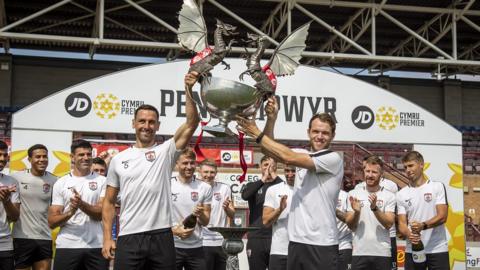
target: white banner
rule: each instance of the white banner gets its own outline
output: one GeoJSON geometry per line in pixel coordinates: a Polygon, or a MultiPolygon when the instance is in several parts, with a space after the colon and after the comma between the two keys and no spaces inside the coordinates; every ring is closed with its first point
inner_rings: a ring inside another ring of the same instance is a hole
{"type": "Polygon", "coordinates": [[[470,269],[480,269],[480,247],[468,247],[466,248],[467,262],[467,267],[470,269]]]}

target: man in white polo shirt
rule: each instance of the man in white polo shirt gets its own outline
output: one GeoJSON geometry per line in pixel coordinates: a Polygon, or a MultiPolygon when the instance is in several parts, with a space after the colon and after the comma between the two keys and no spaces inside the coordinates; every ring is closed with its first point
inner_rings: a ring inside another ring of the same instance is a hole
{"type": "Polygon", "coordinates": [[[288,215],[290,208],[295,178],[295,174],[296,168],[289,165],[285,165],[284,170],[286,181],[275,185],[269,188],[266,193],[265,198],[262,221],[264,226],[268,227],[272,226],[272,237],[268,270],[286,270],[287,266],[288,246],[289,242],[288,237],[288,215]]]}
{"type": "Polygon", "coordinates": [[[101,254],[102,244],[101,203],[101,193],[106,178],[90,171],[92,160],[92,147],[90,143],[84,140],[77,140],[72,143],[71,148],[72,171],[68,174],[58,179],[53,187],[52,200],[52,204],[49,209],[48,218],[48,223],[51,229],[61,227],[56,240],[56,252],[53,269],[56,270],[73,269],[104,270],[108,269],[108,262],[101,254]]]}
{"type": "Polygon", "coordinates": [[[337,206],[336,212],[337,220],[337,227],[339,231],[339,251],[338,270],[351,270],[352,250],[352,233],[348,226],[345,222],[345,219],[348,207],[348,194],[345,190],[340,190],[337,206]]]}
{"type": "Polygon", "coordinates": [[[231,196],[231,190],[228,185],[215,180],[217,173],[217,166],[215,162],[205,159],[200,163],[199,170],[200,175],[203,181],[212,187],[212,196],[210,220],[207,226],[202,226],[203,240],[203,247],[205,255],[206,265],[206,270],[226,270],[226,265],[227,255],[223,250],[222,245],[224,238],[220,233],[209,230],[208,227],[228,227],[230,221],[234,218],[235,210],[231,196]]]}
{"type": "Polygon", "coordinates": [[[52,244],[51,231],[47,222],[48,210],[51,202],[53,187],[57,178],[46,170],[48,166],[48,150],[43,144],[36,144],[27,149],[28,159],[32,168],[10,175],[17,180],[20,186],[20,215],[18,221],[14,223],[13,231],[15,254],[15,269],[30,269],[31,266],[33,270],[51,270],[52,244]]]}
{"type": "Polygon", "coordinates": [[[329,150],[329,146],[335,135],[335,119],[327,113],[314,114],[310,120],[307,132],[310,140],[311,152],[305,151],[294,151],[286,146],[276,142],[257,127],[255,121],[237,116],[238,129],[251,137],[255,138],[256,142],[262,146],[262,151],[281,162],[290,164],[297,167],[296,177],[289,216],[288,233],[289,237],[288,270],[308,270],[321,268],[327,270],[337,270],[338,252],[338,232],[335,211],[338,197],[343,177],[343,159],[340,154],[329,150]]]}
{"type": "MultiPolygon", "coordinates": [[[[391,245],[392,267],[391,270],[396,270],[397,268],[397,248],[396,235],[397,233],[395,223],[394,223],[389,232],[390,235],[391,245]]],[[[398,191],[398,187],[397,184],[393,181],[382,176],[381,180],[379,185],[385,189],[386,190],[391,192],[395,195],[398,191]]],[[[355,189],[360,188],[364,188],[365,186],[365,181],[361,182],[355,186],[355,189]]],[[[370,156],[366,156],[363,160],[362,162],[362,166],[365,167],[366,162],[365,162],[368,158],[370,156]]]]}
{"type": "Polygon", "coordinates": [[[345,221],[353,233],[352,269],[359,270],[367,270],[374,269],[387,270],[391,268],[391,246],[389,234],[389,230],[395,221],[395,195],[381,187],[379,183],[383,173],[383,161],[376,156],[370,156],[366,161],[364,171],[365,183],[364,187],[355,189],[349,192],[349,202],[345,221]]]}
{"type": "Polygon", "coordinates": [[[17,181],[11,177],[3,174],[1,172],[5,167],[9,159],[8,146],[5,142],[0,140],[0,218],[0,269],[10,270],[14,270],[14,250],[12,238],[9,225],[9,221],[16,221],[19,216],[19,206],[20,202],[18,189],[19,189],[17,181]]]}
{"type": "Polygon", "coordinates": [[[423,174],[424,162],[423,156],[418,151],[411,151],[404,156],[402,160],[404,165],[406,174],[410,181],[410,184],[399,191],[397,195],[399,230],[407,239],[405,264],[405,270],[429,269],[442,270],[450,269],[449,259],[447,234],[445,224],[448,214],[448,204],[445,186],[441,182],[437,182],[426,179],[423,174]],[[426,260],[424,263],[414,263],[412,256],[412,243],[417,243],[420,239],[423,243],[426,260]]]}
{"type": "MultiPolygon", "coordinates": [[[[135,130],[136,142],[134,146],[115,155],[110,162],[107,177],[107,187],[102,212],[104,231],[104,242],[102,252],[105,258],[114,259],[114,269],[119,270],[126,269],[130,270],[141,269],[155,270],[160,269],[173,269],[175,265],[175,250],[172,233],[171,198],[170,180],[178,151],[186,147],[199,123],[199,118],[196,106],[190,95],[187,93],[185,107],[186,120],[176,131],[173,137],[161,144],[157,144],[155,140],[155,134],[160,129],[159,112],[154,106],[143,104],[136,109],[132,125],[135,130]],[[112,238],[112,227],[118,194],[121,199],[119,234],[116,244],[112,238]]],[[[194,72],[185,76],[185,91],[191,91],[198,78],[198,74],[194,72]]]]}
{"type": "Polygon", "coordinates": [[[178,176],[172,177],[171,182],[172,214],[174,227],[172,229],[174,238],[176,253],[176,270],[184,269],[191,270],[202,270],[206,269],[206,264],[203,247],[202,227],[208,225],[210,218],[212,195],[212,187],[200,179],[196,179],[195,175],[196,161],[196,153],[190,148],[185,148],[179,155],[176,165],[178,172],[178,176]],[[183,221],[192,214],[194,215],[195,223],[194,228],[189,228],[183,221]]]}

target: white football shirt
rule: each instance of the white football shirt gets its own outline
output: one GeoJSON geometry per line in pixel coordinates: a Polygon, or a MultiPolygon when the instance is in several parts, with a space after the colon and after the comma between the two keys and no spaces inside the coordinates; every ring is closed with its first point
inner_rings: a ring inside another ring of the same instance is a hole
{"type": "Polygon", "coordinates": [[[119,236],[168,228],[172,227],[171,208],[171,197],[170,180],[178,152],[173,137],[160,145],[156,145],[149,148],[140,148],[132,147],[121,152],[112,158],[107,176],[107,185],[114,187],[119,189],[119,197],[121,198],[120,219],[120,227],[119,236]]]}
{"type": "MultiPolygon", "coordinates": [[[[350,249],[352,249],[352,233],[350,229],[348,228],[347,224],[341,221],[337,218],[337,227],[339,231],[339,250],[350,249]]],[[[347,212],[348,200],[348,193],[343,190],[340,190],[339,196],[338,198],[337,209],[342,212],[345,213],[347,212]]]]}
{"type": "MultiPolygon", "coordinates": [[[[101,221],[97,221],[92,219],[79,208],[74,215],[61,227],[56,240],[56,248],[101,248],[103,244],[103,233],[101,221]]],[[[97,204],[100,199],[102,187],[105,183],[105,177],[92,172],[88,175],[82,177],[74,176],[71,172],[57,180],[53,187],[52,200],[52,205],[63,206],[65,212],[70,211],[70,200],[74,195],[73,188],[81,195],[81,200],[91,205],[97,204]]]]}
{"type": "MultiPolygon", "coordinates": [[[[190,215],[198,204],[211,204],[212,198],[212,187],[208,184],[194,177],[189,183],[183,183],[174,176],[171,181],[172,216],[174,225],[182,224],[183,220],[190,215]]],[[[195,229],[191,236],[183,240],[176,236],[174,236],[175,248],[195,248],[202,247],[203,242],[202,237],[202,226],[197,222],[195,229]]]]}
{"type": "MultiPolygon", "coordinates": [[[[401,215],[406,215],[408,222],[416,221],[417,222],[424,222],[432,218],[437,215],[436,205],[446,205],[448,204],[445,186],[440,182],[428,180],[421,187],[415,187],[407,186],[401,189],[397,194],[398,214],[401,215]]],[[[429,254],[434,253],[448,252],[448,246],[447,233],[444,224],[432,228],[421,231],[421,238],[424,245],[425,253],[429,254]]],[[[406,252],[411,253],[411,243],[407,239],[406,252]]]]}
{"type": "MultiPolygon", "coordinates": [[[[395,194],[398,192],[398,188],[397,184],[393,181],[389,179],[385,178],[382,178],[379,183],[380,186],[382,187],[386,190],[391,192],[395,194]]],[[[389,233],[389,234],[391,238],[396,237],[396,228],[395,224],[390,228],[389,233]]],[[[365,181],[363,181],[355,186],[355,189],[360,188],[364,188],[366,184],[365,185],[365,181]]]]}
{"type": "Polygon", "coordinates": [[[280,200],[283,195],[287,195],[287,205],[280,215],[277,220],[272,226],[271,255],[288,255],[288,246],[289,242],[288,235],[288,216],[290,209],[292,198],[293,191],[293,187],[289,185],[285,182],[283,182],[270,187],[267,191],[265,198],[264,207],[268,207],[276,209],[280,207],[280,200]]]}
{"type": "MultiPolygon", "coordinates": [[[[360,201],[361,207],[360,217],[356,228],[353,232],[353,247],[352,256],[372,256],[391,257],[391,242],[388,230],[380,223],[371,209],[368,197],[370,193],[364,188],[358,188],[349,192],[348,196],[357,198],[360,201]]],[[[394,194],[380,187],[380,191],[375,192],[377,196],[377,201],[376,203],[379,210],[377,211],[394,213],[396,201],[394,194]]],[[[354,212],[349,201],[347,212],[354,212]]]]}
{"type": "Polygon", "coordinates": [[[224,209],[223,208],[223,204],[227,198],[231,198],[231,191],[230,187],[226,184],[219,182],[214,182],[212,189],[212,193],[211,208],[210,218],[208,226],[202,227],[203,241],[203,246],[221,246],[224,239],[222,235],[218,232],[210,231],[207,227],[223,227],[228,227],[228,218],[224,209]]]}
{"type": "MultiPolygon", "coordinates": [[[[13,242],[9,225],[6,212],[4,208],[3,203],[0,203],[0,251],[8,251],[13,250],[13,242]]],[[[12,203],[20,203],[19,194],[19,186],[17,181],[13,178],[7,175],[0,173],[0,188],[7,188],[13,185],[17,186],[16,187],[16,192],[11,193],[10,199],[12,203]]]]}
{"type": "Polygon", "coordinates": [[[18,220],[14,223],[13,232],[13,237],[16,238],[51,240],[51,231],[49,227],[47,218],[48,214],[48,209],[51,202],[53,187],[57,179],[57,177],[46,171],[43,176],[34,176],[29,169],[24,171],[18,172],[10,175],[18,181],[21,192],[20,195],[20,215],[18,220]]]}
{"type": "MultiPolygon", "coordinates": [[[[327,246],[338,245],[338,230],[336,224],[336,218],[335,211],[339,193],[343,177],[343,159],[339,153],[334,152],[327,150],[322,150],[314,153],[309,153],[315,165],[315,170],[310,170],[303,168],[297,167],[294,188],[289,216],[288,233],[290,241],[312,245],[323,246],[327,246]]],[[[295,149],[294,151],[308,153],[305,149],[295,149]]]]}

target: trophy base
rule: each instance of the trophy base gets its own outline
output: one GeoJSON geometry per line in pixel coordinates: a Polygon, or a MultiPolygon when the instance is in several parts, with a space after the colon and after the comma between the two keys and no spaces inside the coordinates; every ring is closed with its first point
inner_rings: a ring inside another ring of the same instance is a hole
{"type": "Polygon", "coordinates": [[[206,126],[202,127],[202,130],[207,132],[212,135],[216,137],[233,137],[237,135],[228,128],[228,127],[221,125],[217,125],[215,126],[206,126]]]}

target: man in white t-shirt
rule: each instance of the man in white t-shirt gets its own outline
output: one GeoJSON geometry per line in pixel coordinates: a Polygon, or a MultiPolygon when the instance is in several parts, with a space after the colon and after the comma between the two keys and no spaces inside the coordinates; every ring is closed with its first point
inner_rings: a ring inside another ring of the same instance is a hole
{"type": "Polygon", "coordinates": [[[16,221],[19,216],[19,206],[20,202],[19,197],[19,191],[18,182],[11,177],[1,173],[5,167],[9,159],[8,146],[5,142],[0,140],[0,218],[0,269],[10,270],[14,270],[14,249],[11,232],[10,231],[9,221],[16,221]]]}
{"type": "MultiPolygon", "coordinates": [[[[391,250],[392,262],[392,266],[391,270],[396,270],[397,268],[397,251],[396,232],[397,234],[395,223],[394,224],[390,229],[391,250]]],[[[393,181],[382,176],[381,180],[380,181],[380,186],[386,190],[391,192],[395,195],[398,191],[398,187],[397,184],[393,181]]],[[[365,181],[361,182],[355,186],[355,189],[360,188],[364,188],[365,186],[365,181]]],[[[362,166],[365,167],[365,162],[368,158],[370,156],[366,156],[362,162],[362,166]]]]}
{"type": "Polygon", "coordinates": [[[395,221],[395,195],[381,187],[379,183],[383,173],[383,161],[376,156],[370,156],[366,161],[364,171],[365,187],[355,189],[349,192],[349,202],[345,219],[347,224],[353,233],[352,269],[359,270],[382,269],[386,270],[391,269],[391,243],[389,234],[389,230],[395,221]]]}
{"type": "MultiPolygon", "coordinates": [[[[154,106],[143,104],[136,109],[132,123],[136,136],[136,142],[134,146],[121,152],[113,157],[109,165],[106,193],[102,211],[104,231],[104,242],[102,252],[105,258],[114,259],[114,269],[119,270],[126,269],[130,270],[141,269],[171,269],[175,267],[175,250],[171,228],[172,224],[171,207],[171,184],[170,180],[178,152],[186,147],[198,125],[199,119],[197,108],[189,93],[187,94],[185,106],[186,122],[180,125],[172,138],[159,145],[155,143],[155,135],[160,126],[159,113],[154,106]],[[118,194],[121,199],[119,234],[116,244],[112,238],[112,227],[118,194]]],[[[185,89],[190,92],[198,77],[197,73],[193,72],[185,75],[185,89]]]]}
{"type": "Polygon", "coordinates": [[[53,187],[52,198],[52,203],[49,209],[48,218],[49,228],[61,227],[56,239],[56,252],[53,269],[56,270],[73,269],[104,270],[108,269],[108,261],[101,255],[102,243],[101,202],[103,199],[101,192],[105,183],[105,177],[97,174],[90,171],[92,160],[92,147],[90,143],[84,140],[75,140],[71,146],[71,153],[72,169],[70,173],[57,180],[53,187]]]}
{"type": "Polygon", "coordinates": [[[290,208],[295,178],[296,167],[285,165],[284,170],[286,181],[275,185],[269,188],[266,192],[262,219],[264,226],[268,227],[272,226],[272,237],[268,270],[287,270],[288,244],[289,244],[288,235],[288,215],[290,208]]]}
{"type": "Polygon", "coordinates": [[[450,269],[449,259],[447,234],[445,224],[448,214],[448,204],[445,186],[441,182],[437,182],[425,179],[423,172],[424,166],[424,160],[422,155],[416,151],[411,151],[404,156],[402,160],[404,165],[406,174],[410,181],[409,185],[400,190],[397,194],[399,232],[407,238],[405,264],[405,270],[429,269],[442,270],[450,269]],[[425,263],[414,263],[412,256],[412,243],[418,243],[421,239],[426,257],[425,263]]]}
{"type": "Polygon", "coordinates": [[[345,190],[340,190],[338,199],[336,212],[337,220],[337,227],[339,231],[339,251],[338,270],[351,270],[352,250],[352,233],[348,226],[345,222],[345,219],[348,207],[348,194],[345,190]]]}
{"type": "Polygon", "coordinates": [[[53,187],[57,178],[46,170],[48,166],[48,149],[43,144],[35,144],[27,150],[28,156],[28,160],[31,165],[30,169],[14,173],[11,176],[17,180],[21,191],[20,196],[20,215],[13,228],[13,233],[15,253],[15,267],[17,270],[24,269],[43,270],[51,270],[52,248],[52,244],[51,231],[47,222],[48,210],[51,202],[53,187]]]}
{"type": "Polygon", "coordinates": [[[336,270],[338,258],[338,232],[335,211],[338,197],[343,177],[343,159],[340,154],[329,150],[329,146],[335,135],[336,122],[334,118],[325,112],[311,116],[307,131],[311,147],[311,152],[305,151],[294,151],[286,146],[276,142],[267,134],[260,131],[254,120],[237,116],[238,129],[251,137],[255,138],[256,142],[261,145],[262,151],[277,160],[297,167],[296,177],[289,216],[288,233],[289,238],[288,265],[288,270],[308,270],[321,268],[327,270],[336,270]]]}
{"type": "Polygon", "coordinates": [[[178,176],[172,177],[171,182],[172,213],[173,223],[172,231],[173,231],[176,253],[176,269],[201,270],[206,270],[206,263],[203,248],[203,244],[202,227],[209,225],[211,208],[212,194],[212,187],[208,184],[195,177],[196,161],[196,153],[190,148],[185,148],[179,155],[176,165],[178,172],[178,176]],[[189,227],[185,221],[193,214],[194,222],[193,227],[189,227]]]}
{"type": "Polygon", "coordinates": [[[210,220],[207,226],[202,226],[203,240],[203,248],[205,256],[206,266],[206,270],[226,270],[226,265],[227,255],[223,249],[222,245],[224,238],[220,233],[209,230],[208,227],[228,227],[230,221],[234,218],[235,210],[231,196],[231,190],[228,185],[215,180],[217,173],[217,166],[215,162],[205,159],[199,164],[199,172],[202,180],[212,187],[212,196],[210,220]]]}

